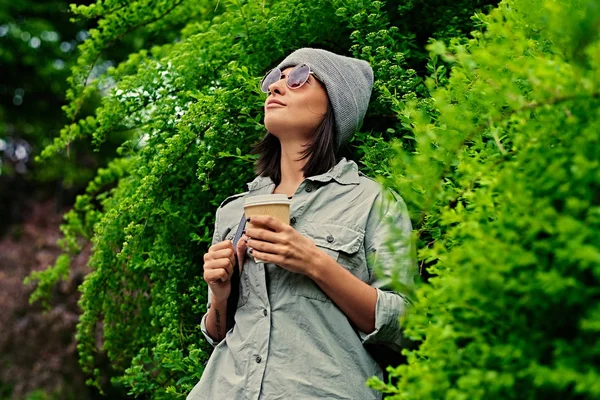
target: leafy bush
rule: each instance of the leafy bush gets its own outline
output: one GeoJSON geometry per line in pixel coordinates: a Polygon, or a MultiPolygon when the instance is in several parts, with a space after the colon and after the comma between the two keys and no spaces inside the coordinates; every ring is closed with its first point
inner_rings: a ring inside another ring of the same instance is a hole
{"type": "MultiPolygon", "coordinates": [[[[433,99],[439,115],[435,117],[413,105],[402,112],[413,124],[416,151],[412,154],[398,146],[390,181],[403,195],[419,222],[419,236],[432,239],[421,246],[419,257],[435,276],[418,291],[415,306],[404,322],[409,336],[422,342],[415,351],[406,351],[408,363],[391,370],[392,382],[384,383],[372,378],[370,384],[400,399],[600,399],[600,309],[598,303],[600,270],[600,9],[596,1],[514,1],[504,1],[488,16],[476,15],[482,30],[466,45],[436,42],[428,46],[432,54],[454,64],[447,86],[434,91],[433,99]]],[[[435,86],[434,78],[428,80],[429,88],[435,86]]]]}

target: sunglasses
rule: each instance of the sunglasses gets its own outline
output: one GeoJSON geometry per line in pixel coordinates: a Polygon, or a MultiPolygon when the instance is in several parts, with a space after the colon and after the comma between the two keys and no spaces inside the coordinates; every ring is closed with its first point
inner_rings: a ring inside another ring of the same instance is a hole
{"type": "MultiPolygon", "coordinates": [[[[286,84],[289,89],[297,89],[306,83],[311,73],[317,80],[322,81],[310,68],[307,64],[299,64],[290,71],[286,78],[286,84]]],[[[265,74],[260,83],[261,91],[264,93],[269,93],[269,86],[281,79],[282,71],[278,68],[273,68],[265,74]]]]}

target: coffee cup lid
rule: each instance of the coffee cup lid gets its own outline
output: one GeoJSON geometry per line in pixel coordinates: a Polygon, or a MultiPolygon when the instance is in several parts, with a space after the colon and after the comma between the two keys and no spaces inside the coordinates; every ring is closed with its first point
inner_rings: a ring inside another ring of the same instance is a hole
{"type": "Polygon", "coordinates": [[[286,204],[288,205],[292,203],[285,194],[268,194],[264,195],[257,195],[244,198],[244,207],[248,206],[268,204],[286,204]]]}

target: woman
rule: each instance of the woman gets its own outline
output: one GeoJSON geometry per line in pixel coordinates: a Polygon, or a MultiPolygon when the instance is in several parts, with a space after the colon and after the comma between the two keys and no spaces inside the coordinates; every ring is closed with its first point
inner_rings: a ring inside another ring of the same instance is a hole
{"type": "Polygon", "coordinates": [[[410,261],[409,240],[399,241],[392,252],[387,245],[389,219],[409,237],[411,225],[404,203],[399,196],[383,191],[379,184],[360,173],[355,162],[336,158],[336,152],[361,124],[371,96],[374,73],[367,62],[318,49],[304,48],[292,53],[264,77],[260,87],[268,94],[265,104],[265,123],[268,133],[255,150],[260,156],[257,163],[257,178],[248,184],[249,191],[226,199],[217,210],[213,243],[204,259],[204,278],[209,288],[208,312],[202,317],[201,328],[208,342],[215,346],[201,379],[189,395],[189,399],[380,399],[382,394],[366,387],[365,382],[370,375],[382,376],[382,371],[363,345],[370,343],[384,344],[397,350],[404,344],[397,321],[409,303],[404,295],[383,289],[390,281],[392,266],[398,273],[398,278],[408,286],[413,284],[417,265],[410,261]],[[244,197],[271,193],[286,194],[291,200],[291,225],[286,225],[268,216],[254,216],[235,250],[231,242],[242,214],[244,197]],[[239,296],[233,329],[225,332],[225,319],[236,253],[240,272],[239,296]],[[265,261],[257,263],[247,253],[265,261]],[[383,266],[383,272],[374,269],[375,264],[383,266]]]}

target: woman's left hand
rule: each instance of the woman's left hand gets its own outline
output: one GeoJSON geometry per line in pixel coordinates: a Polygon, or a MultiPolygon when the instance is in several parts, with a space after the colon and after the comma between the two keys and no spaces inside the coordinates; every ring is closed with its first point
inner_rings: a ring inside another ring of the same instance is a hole
{"type": "Polygon", "coordinates": [[[246,233],[248,247],[252,249],[252,255],[257,258],[266,262],[276,264],[290,271],[310,276],[318,258],[325,253],[318,249],[314,242],[309,238],[299,233],[289,225],[285,224],[271,216],[266,215],[251,216],[250,222],[251,226],[247,224],[246,233]]]}

